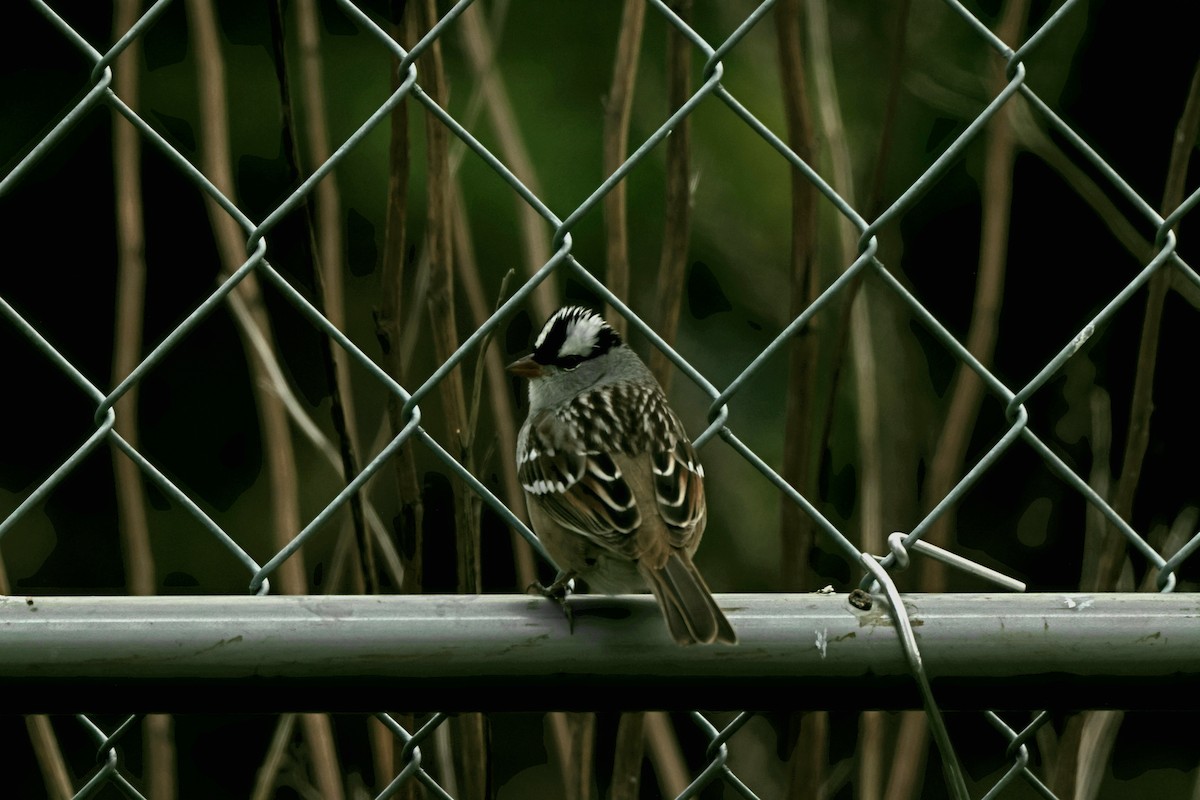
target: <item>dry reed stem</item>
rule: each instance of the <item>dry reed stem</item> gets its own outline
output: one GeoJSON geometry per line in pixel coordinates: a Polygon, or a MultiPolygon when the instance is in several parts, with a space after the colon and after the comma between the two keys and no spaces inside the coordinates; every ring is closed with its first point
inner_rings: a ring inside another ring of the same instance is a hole
{"type": "MultiPolygon", "coordinates": [[[[691,216],[690,149],[690,117],[685,116],[667,139],[665,217],[657,283],[657,308],[655,331],[672,347],[676,341],[687,266],[691,216]]],[[[662,714],[647,716],[643,722],[643,732],[661,785],[677,782],[676,775],[687,773],[670,718],[662,714]]],[[[691,65],[692,46],[678,29],[670,24],[667,29],[667,80],[668,114],[674,114],[692,95],[691,65]]],[[[661,350],[654,348],[650,351],[649,366],[665,391],[669,391],[674,374],[674,367],[661,350]]],[[[676,0],[669,5],[681,20],[689,22],[692,15],[692,0],[676,0]]],[[[633,743],[621,743],[622,747],[631,748],[633,743]]]]}
{"type": "MultiPolygon", "coordinates": [[[[1140,341],[1123,463],[1112,502],[1113,510],[1129,522],[1132,518],[1133,503],[1140,480],[1143,460],[1148,447],[1153,400],[1153,387],[1165,299],[1170,283],[1171,267],[1164,265],[1150,279],[1140,341]]],[[[1093,712],[1078,715],[1071,720],[1058,750],[1062,756],[1051,788],[1081,800],[1097,797],[1123,717],[1122,712],[1093,712]]],[[[1192,148],[1200,131],[1200,66],[1198,62],[1173,140],[1161,209],[1165,218],[1183,201],[1192,148]]],[[[1093,571],[1084,574],[1081,587],[1088,591],[1119,591],[1122,572],[1127,566],[1127,543],[1123,535],[1104,521],[1101,525],[1103,543],[1093,571]]],[[[1154,591],[1153,576],[1147,574],[1139,591],[1154,591]]],[[[1103,496],[1108,496],[1108,486],[1093,486],[1103,496]]],[[[1172,538],[1179,540],[1179,524],[1174,527],[1172,538]]],[[[1109,463],[1105,452],[1102,464],[1109,463]]]]}
{"type": "MultiPolygon", "coordinates": [[[[612,175],[627,158],[630,119],[645,20],[645,0],[624,0],[623,9],[610,89],[604,100],[603,149],[602,154],[603,174],[612,175]]],[[[621,180],[603,199],[605,230],[606,285],[619,300],[629,303],[629,248],[626,182],[621,180]]],[[[644,713],[622,713],[617,730],[610,796],[612,800],[634,800],[638,797],[646,734],[644,713]]],[[[611,311],[605,316],[623,338],[627,331],[627,319],[611,311]]]]}
{"type": "MultiPolygon", "coordinates": [[[[625,0],[611,88],[604,102],[603,167],[605,174],[612,174],[626,158],[630,114],[644,19],[644,0],[625,0]]],[[[619,298],[626,299],[628,295],[628,239],[625,201],[626,187],[622,181],[603,200],[606,225],[606,284],[619,298]]],[[[578,726],[572,715],[552,711],[545,718],[564,782],[564,791],[568,797],[578,797],[581,790],[570,778],[576,758],[589,765],[586,784],[590,785],[590,776],[594,753],[590,746],[586,754],[579,751],[578,726]]],[[[507,462],[503,473],[510,506],[524,519],[524,495],[512,465],[507,462]]],[[[513,534],[518,559],[530,561],[529,568],[518,562],[518,573],[524,586],[530,585],[533,579],[525,577],[526,572],[536,578],[531,568],[533,559],[527,545],[513,534]]],[[[502,451],[507,454],[515,449],[515,431],[497,408],[497,420],[504,420],[499,429],[502,451]]],[[[624,336],[627,322],[622,316],[609,313],[609,322],[624,336]]],[[[634,744],[623,739],[619,729],[617,751],[629,753],[634,744]]],[[[540,319],[547,319],[554,308],[537,305],[540,319]]],[[[641,748],[641,732],[639,728],[637,746],[641,748]]]]}
{"type": "MultiPolygon", "coordinates": [[[[476,4],[462,12],[457,27],[463,49],[473,73],[497,141],[500,156],[516,177],[537,196],[544,195],[528,148],[521,134],[516,115],[495,58],[495,47],[489,27],[483,23],[481,4],[476,4]]],[[[527,274],[531,275],[547,263],[551,256],[545,220],[519,196],[514,195],[519,223],[519,229],[527,274]]],[[[560,291],[556,275],[550,275],[532,293],[533,307],[540,319],[547,319],[559,305],[560,291]]]]}
{"type": "Polygon", "coordinates": [[[830,779],[828,764],[829,714],[823,711],[814,711],[806,713],[793,715],[791,723],[796,733],[788,758],[787,776],[788,788],[786,796],[798,800],[820,800],[828,796],[826,792],[830,779]]]}
{"type": "Polygon", "coordinates": [[[570,746],[570,757],[562,763],[563,771],[564,800],[596,800],[596,791],[594,771],[595,731],[596,720],[593,712],[568,712],[564,714],[567,724],[570,746]]]}
{"type": "MultiPolygon", "coordinates": [[[[624,0],[623,9],[610,89],[604,101],[603,151],[603,175],[612,175],[627,158],[630,119],[644,26],[645,0],[624,0]]],[[[606,285],[615,296],[627,303],[629,295],[629,248],[627,209],[627,185],[622,180],[602,199],[605,224],[606,285]]],[[[627,322],[623,316],[610,312],[607,316],[609,323],[624,337],[627,330],[627,322]]]]}
{"type": "MultiPolygon", "coordinates": [[[[998,111],[986,128],[985,168],[981,193],[982,218],[978,275],[966,347],[985,366],[991,365],[994,354],[1003,297],[1012,197],[1012,175],[1016,151],[1016,138],[1011,124],[1009,106],[998,111]]],[[[968,444],[977,419],[983,395],[983,384],[974,371],[960,364],[955,376],[942,430],[935,448],[926,482],[926,507],[931,508],[949,492],[962,472],[968,444]]],[[[996,29],[997,35],[1005,41],[1016,41],[1024,29],[1028,10],[1028,0],[1013,0],[1006,5],[996,29]]],[[[922,587],[924,591],[936,592],[945,591],[946,577],[945,566],[934,560],[922,560],[922,587]]],[[[932,525],[926,540],[944,546],[949,542],[953,525],[953,512],[941,515],[932,525]]],[[[997,64],[991,84],[994,91],[999,92],[1006,82],[1002,67],[997,64]]]]}
{"type": "MultiPolygon", "coordinates": [[[[312,418],[285,378],[283,371],[269,345],[260,335],[247,306],[237,293],[228,295],[229,305],[251,346],[257,350],[269,375],[268,383],[263,386],[276,394],[284,405],[291,423],[321,454],[331,466],[337,476],[341,479],[343,465],[341,451],[312,418]]],[[[400,586],[404,570],[398,551],[390,539],[391,531],[369,499],[369,491],[375,477],[381,473],[375,473],[364,487],[362,493],[365,521],[373,537],[374,546],[380,550],[381,561],[394,585],[400,586]]],[[[375,452],[382,449],[390,437],[380,435],[371,451],[375,452]]]]}
{"type": "MultiPolygon", "coordinates": [[[[454,295],[451,185],[448,132],[444,125],[432,115],[427,115],[425,125],[427,148],[427,232],[425,243],[431,267],[428,307],[435,359],[444,364],[458,348],[454,295]]],[[[479,714],[464,714],[451,719],[450,726],[457,742],[453,754],[460,791],[467,800],[486,797],[489,784],[489,768],[484,717],[479,714]]],[[[458,587],[461,593],[478,593],[481,589],[478,520],[473,499],[461,481],[453,478],[458,587]]],[[[470,453],[462,448],[467,422],[466,402],[461,368],[455,368],[441,382],[438,388],[452,452],[471,470],[470,453]]],[[[422,57],[423,87],[433,101],[445,107],[448,94],[440,40],[435,41],[422,57]]],[[[421,5],[421,31],[429,31],[439,17],[433,0],[426,0],[421,5]]]]}
{"type": "Polygon", "coordinates": [[[49,717],[44,715],[30,715],[25,717],[25,724],[35,757],[40,769],[46,789],[46,796],[51,800],[69,800],[75,796],[75,791],[53,728],[49,717]]]}
{"type": "MultiPolygon", "coordinates": [[[[882,521],[882,461],[880,450],[878,387],[874,327],[868,294],[860,291],[851,308],[850,341],[856,388],[855,396],[859,462],[864,470],[860,485],[859,519],[860,545],[865,552],[880,552],[883,546],[882,521]]],[[[833,186],[850,205],[855,205],[852,160],[846,139],[836,84],[829,32],[828,12],[824,0],[815,0],[806,6],[806,18],[818,113],[823,139],[828,142],[833,186]]],[[[857,233],[848,220],[838,219],[839,262],[848,267],[858,256],[857,233]]]]}
{"type": "MultiPolygon", "coordinates": [[[[816,322],[789,343],[782,477],[805,496],[815,497],[817,466],[813,441],[818,355],[816,322]]],[[[817,150],[801,42],[801,10],[799,0],[782,0],[776,8],[777,47],[788,145],[805,163],[812,164],[817,150]]],[[[816,299],[820,274],[816,267],[817,195],[815,187],[797,170],[791,171],[790,295],[788,314],[794,320],[816,299]]],[[[797,735],[788,757],[789,797],[814,796],[823,781],[828,728],[827,713],[818,711],[791,716],[797,735]]],[[[783,591],[802,591],[809,581],[808,558],[815,542],[815,522],[797,505],[783,498],[780,507],[780,578],[783,591]]]]}
{"type": "MultiPolygon", "coordinates": [[[[141,360],[146,274],[140,138],[135,128],[121,115],[113,114],[114,170],[117,253],[117,300],[112,378],[112,385],[116,386],[129,375],[141,360]]],[[[127,586],[131,595],[146,596],[156,594],[155,564],[151,548],[141,472],[135,463],[114,445],[112,449],[127,586]]],[[[114,92],[135,112],[139,106],[140,43],[136,40],[118,58],[114,65],[114,92]]],[[[116,404],[114,430],[134,448],[138,445],[137,413],[139,388],[134,384],[116,404]]],[[[141,4],[136,0],[122,0],[115,6],[114,39],[124,34],[139,18],[141,4]]]]}
{"type": "MultiPolygon", "coordinates": [[[[666,142],[666,181],[665,218],[657,284],[657,309],[655,330],[667,344],[673,346],[677,335],[687,262],[691,215],[690,175],[690,117],[683,117],[666,142]]],[[[673,114],[691,97],[691,63],[692,45],[678,29],[670,24],[667,36],[667,77],[668,113],[673,114]]],[[[673,366],[663,352],[655,348],[650,351],[649,366],[665,391],[669,391],[674,372],[673,366]]],[[[691,19],[692,0],[677,0],[669,5],[685,23],[691,19]]]]}
{"type": "MultiPolygon", "coordinates": [[[[1011,121],[1011,106],[1004,106],[995,115],[986,127],[985,162],[981,201],[982,219],[978,275],[966,347],[984,366],[992,365],[1003,297],[1012,196],[1012,177],[1017,141],[1011,121]]],[[[943,427],[933,454],[925,484],[925,508],[933,508],[952,488],[963,471],[967,447],[979,413],[983,395],[983,383],[971,369],[961,364],[955,375],[943,427]]],[[[886,796],[891,800],[916,796],[921,781],[928,742],[928,724],[923,714],[908,712],[903,715],[886,796]]],[[[1028,0],[1013,0],[1005,5],[995,31],[1002,40],[1015,43],[1024,32],[1029,6],[1028,0]]],[[[922,560],[921,588],[929,593],[946,591],[946,568],[938,561],[922,560]]],[[[949,543],[954,519],[953,511],[946,511],[930,527],[926,540],[945,546],[949,543]]],[[[997,63],[991,83],[992,91],[998,93],[1006,83],[1002,65],[997,63]]]]}
{"type": "MultiPolygon", "coordinates": [[[[53,800],[68,800],[76,794],[56,736],[49,717],[45,715],[27,715],[24,719],[32,750],[45,784],[47,797],[53,800]]],[[[2,557],[0,559],[0,596],[7,596],[11,594],[11,587],[2,557]]]]}
{"type": "MultiPolygon", "coordinates": [[[[214,8],[202,0],[187,0],[186,9],[197,63],[201,129],[200,143],[201,167],[211,182],[228,198],[235,199],[231,165],[224,60],[221,53],[214,8]]],[[[242,334],[255,388],[272,507],[271,532],[274,547],[283,548],[300,528],[297,476],[286,408],[275,394],[262,388],[270,381],[267,366],[242,334]]],[[[301,717],[318,789],[327,800],[337,800],[343,796],[331,726],[326,716],[306,714],[301,717]]],[[[206,208],[213,228],[224,276],[230,274],[246,260],[244,235],[234,220],[212,200],[206,198],[206,208]]],[[[235,288],[250,311],[259,334],[273,346],[273,337],[256,276],[250,273],[235,288]]],[[[307,587],[301,549],[279,567],[274,576],[283,593],[303,594],[307,587]]]]}
{"type": "Polygon", "coordinates": [[[857,780],[856,787],[858,800],[878,800],[883,793],[886,765],[885,751],[887,730],[884,714],[878,711],[863,711],[859,716],[859,733],[857,755],[857,780]]]}
{"type": "MultiPolygon", "coordinates": [[[[790,344],[783,477],[805,496],[814,496],[816,466],[814,462],[812,441],[817,357],[815,322],[790,344]]],[[[805,163],[812,164],[817,150],[801,44],[800,0],[782,0],[776,10],[776,27],[788,145],[805,163]]],[[[793,170],[791,176],[791,225],[789,318],[794,319],[810,305],[818,290],[818,273],[815,262],[817,227],[817,195],[815,187],[798,171],[793,170]]],[[[782,502],[780,523],[782,588],[786,591],[802,591],[808,584],[808,557],[815,537],[815,524],[797,505],[786,500],[782,502]]]]}
{"type": "MultiPolygon", "coordinates": [[[[401,344],[404,313],[414,315],[413,310],[405,307],[405,268],[407,261],[407,221],[410,166],[408,123],[408,101],[395,105],[391,113],[388,152],[388,187],[381,271],[381,299],[376,315],[376,335],[381,347],[383,363],[389,375],[401,385],[405,383],[406,373],[401,344]]],[[[424,507],[411,439],[404,443],[392,460],[392,471],[400,504],[399,551],[404,565],[403,582],[400,587],[402,593],[421,593],[423,586],[423,541],[424,507]]],[[[402,402],[395,396],[389,394],[387,406],[392,436],[397,436],[407,423],[401,416],[402,402]]],[[[406,5],[403,36],[393,27],[391,34],[410,44],[416,40],[414,9],[406,5]]],[[[392,90],[399,88],[398,59],[392,58],[392,90]]]]}
{"type": "MultiPolygon", "coordinates": [[[[884,207],[884,186],[890,162],[891,145],[894,139],[895,123],[904,74],[904,64],[907,47],[910,0],[900,0],[895,11],[897,39],[890,56],[888,93],[870,186],[864,206],[868,219],[876,219],[884,207]]],[[[889,719],[880,711],[864,711],[860,716],[860,737],[858,747],[858,786],[862,800],[871,800],[880,796],[883,789],[889,719]]],[[[857,292],[860,286],[856,283],[852,291],[857,292]]]]}
{"type": "MultiPolygon", "coordinates": [[[[49,717],[45,715],[27,715],[24,719],[32,750],[45,784],[47,797],[53,800],[68,800],[76,794],[56,736],[49,717]]],[[[11,587],[2,558],[0,558],[0,596],[7,596],[11,594],[11,587]]]]}
{"type": "MultiPolygon", "coordinates": [[[[448,152],[448,131],[442,123],[431,115],[426,115],[426,130],[428,173],[426,181],[428,223],[425,243],[431,266],[428,310],[434,355],[438,362],[445,362],[453,355],[458,345],[454,296],[451,194],[448,152]]],[[[458,564],[459,592],[480,592],[477,532],[471,502],[459,482],[455,480],[455,523],[458,564]]],[[[461,368],[455,368],[438,385],[451,453],[460,459],[463,455],[461,445],[467,418],[465,394],[461,368]]],[[[422,60],[424,78],[423,85],[430,98],[441,105],[445,105],[448,93],[440,43],[436,40],[427,50],[422,60]]],[[[427,31],[437,20],[437,13],[432,0],[422,3],[422,26],[427,31]]]]}
{"type": "Polygon", "coordinates": [[[618,724],[610,794],[610,800],[638,800],[640,793],[641,766],[645,756],[644,740],[645,730],[645,712],[626,712],[621,714],[618,724]]]}
{"type": "Polygon", "coordinates": [[[644,719],[646,748],[657,778],[661,795],[665,797],[676,797],[681,794],[691,781],[683,755],[669,715],[661,711],[647,711],[644,719]]]}
{"type": "MultiPolygon", "coordinates": [[[[1146,307],[1139,347],[1126,444],[1121,470],[1112,504],[1114,511],[1127,521],[1131,520],[1134,501],[1150,436],[1150,422],[1153,405],[1153,389],[1164,305],[1172,268],[1165,264],[1150,277],[1146,307]]],[[[1161,211],[1164,217],[1173,212],[1184,199],[1189,162],[1200,128],[1200,62],[1191,82],[1183,113],[1176,129],[1167,172],[1161,211]]],[[[1092,591],[1104,591],[1114,585],[1125,562],[1127,543],[1124,536],[1114,528],[1108,532],[1092,591]]]]}
{"type": "MultiPolygon", "coordinates": [[[[113,114],[114,177],[117,248],[117,297],[112,386],[125,379],[141,360],[146,275],[145,252],[144,207],[141,186],[140,135],[120,114],[113,114]]],[[[131,595],[146,596],[156,594],[157,584],[155,562],[151,546],[145,495],[140,468],[114,445],[112,453],[127,589],[131,595]]],[[[176,756],[170,716],[152,713],[143,719],[143,732],[146,787],[152,797],[170,800],[177,796],[176,756]]],[[[140,106],[140,41],[134,40],[114,63],[114,92],[134,111],[140,106]]],[[[138,388],[135,384],[117,403],[114,430],[132,446],[138,447],[138,388]]],[[[141,15],[141,3],[136,0],[121,0],[114,7],[114,41],[125,33],[141,15]]]]}
{"type": "MultiPolygon", "coordinates": [[[[501,477],[504,503],[523,521],[528,525],[524,493],[517,474],[514,455],[516,444],[516,412],[508,389],[509,380],[499,351],[491,348],[480,348],[488,384],[493,388],[486,392],[491,408],[498,451],[498,470],[501,477]]],[[[454,198],[455,225],[454,230],[458,272],[475,326],[481,326],[491,315],[495,309],[488,306],[470,236],[469,218],[456,180],[456,190],[454,198]]],[[[533,550],[523,536],[512,530],[511,536],[518,587],[522,589],[531,585],[538,578],[533,550]]],[[[472,415],[478,414],[478,408],[473,408],[472,415]]]]}
{"type": "Polygon", "coordinates": [[[267,800],[275,796],[276,780],[287,757],[287,749],[294,731],[297,715],[292,713],[280,715],[266,755],[256,774],[255,784],[251,796],[251,800],[267,800]]]}
{"type": "MultiPolygon", "coordinates": [[[[344,285],[345,269],[340,200],[335,173],[330,173],[314,187],[314,193],[303,204],[312,253],[316,308],[339,330],[346,332],[344,285]]],[[[315,3],[305,0],[296,6],[297,28],[301,54],[301,90],[304,95],[305,124],[309,163],[315,166],[324,163],[332,153],[329,139],[315,3]]],[[[332,422],[340,444],[343,478],[349,484],[359,473],[358,441],[348,354],[323,335],[320,339],[320,352],[330,392],[332,422]]],[[[297,133],[286,65],[282,16],[277,4],[272,19],[277,21],[277,69],[281,90],[285,129],[285,154],[297,179],[302,177],[297,142],[297,133]]],[[[367,535],[362,493],[357,491],[349,499],[352,525],[359,552],[360,576],[372,595],[379,592],[379,581],[373,539],[367,535]]]]}
{"type": "MultiPolygon", "coordinates": [[[[858,462],[862,467],[858,513],[859,546],[865,553],[882,551],[884,508],[880,388],[877,370],[875,324],[871,310],[871,297],[856,280],[848,295],[835,344],[833,391],[837,386],[842,361],[848,344],[855,381],[856,432],[859,451],[858,462]]],[[[816,97],[817,118],[821,128],[821,139],[827,143],[833,186],[850,205],[856,205],[851,155],[846,140],[837,89],[829,30],[828,12],[824,0],[815,0],[806,6],[807,35],[816,97]]],[[[878,796],[880,789],[878,782],[880,754],[877,749],[882,733],[871,725],[883,721],[877,718],[863,718],[862,723],[873,735],[865,739],[861,753],[858,791],[867,797],[878,796]]],[[[857,232],[847,219],[837,219],[837,262],[847,268],[858,256],[857,232]]],[[[827,441],[836,404],[831,395],[821,442],[827,441]]]]}
{"type": "MultiPolygon", "coordinates": [[[[1095,710],[1083,712],[1073,796],[1077,800],[1093,800],[1099,796],[1101,787],[1108,772],[1112,755],[1125,714],[1124,710],[1095,710]]],[[[1188,507],[1182,510],[1170,527],[1165,539],[1157,549],[1167,558],[1172,557],[1191,537],[1200,516],[1200,508],[1188,507]]],[[[1149,569],[1137,589],[1141,592],[1157,592],[1156,580],[1158,575],[1158,569],[1149,569]]]]}

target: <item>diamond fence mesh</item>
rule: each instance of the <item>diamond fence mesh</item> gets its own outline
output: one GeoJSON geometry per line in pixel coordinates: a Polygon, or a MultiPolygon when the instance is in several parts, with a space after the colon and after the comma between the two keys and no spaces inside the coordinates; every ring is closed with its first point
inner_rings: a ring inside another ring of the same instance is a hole
{"type": "MultiPolygon", "coordinates": [[[[43,48],[21,53],[6,90],[7,165],[0,186],[11,252],[0,299],[10,363],[4,423],[10,440],[0,498],[4,593],[30,596],[5,610],[50,608],[49,594],[366,594],[519,589],[554,569],[529,528],[509,464],[518,406],[500,368],[564,296],[609,307],[670,388],[709,470],[714,522],[699,559],[714,586],[760,591],[862,590],[843,601],[882,605],[918,691],[922,711],[788,714],[823,701],[782,696],[778,708],[732,713],[561,714],[518,720],[459,713],[206,718],[125,715],[31,716],[6,732],[5,781],[57,796],[465,796],[638,796],[712,797],[1119,796],[1120,748],[1156,750],[1129,786],[1161,797],[1190,792],[1198,755],[1154,715],[1036,709],[943,713],[903,591],[1041,591],[1082,615],[1103,591],[1189,592],[1197,534],[1194,404],[1187,405],[1200,278],[1181,254],[1175,228],[1200,200],[1187,179],[1200,99],[1164,77],[1195,56],[1182,43],[1157,73],[1179,98],[1139,112],[1177,137],[1150,143],[1169,164],[1161,214],[1063,113],[1072,58],[1101,46],[1080,0],[1047,8],[1010,0],[993,17],[953,1],[864,11],[782,1],[718,9],[631,0],[621,9],[527,9],[518,4],[324,4],[250,10],[163,1],[116,4],[113,19],[41,3],[10,28],[43,48]],[[220,753],[219,740],[255,755],[220,753]],[[657,244],[659,264],[636,251],[657,244]]],[[[797,625],[795,636],[824,655],[829,639],[797,625]]],[[[437,707],[426,698],[406,706],[402,685],[379,708],[437,707]]],[[[730,708],[698,685],[696,708],[730,708]]],[[[323,711],[321,692],[286,710],[323,711]]],[[[1091,708],[1114,706],[1099,684],[1091,708]]],[[[579,707],[620,707],[597,696],[579,707]]],[[[1114,659],[1113,681],[1132,671],[1114,659]]]]}

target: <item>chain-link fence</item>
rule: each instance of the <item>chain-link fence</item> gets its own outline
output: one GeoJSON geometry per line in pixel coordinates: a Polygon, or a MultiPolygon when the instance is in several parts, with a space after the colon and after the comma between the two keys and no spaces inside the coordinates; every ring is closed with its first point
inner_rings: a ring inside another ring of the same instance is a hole
{"type": "MultiPolygon", "coordinates": [[[[4,781],[62,796],[188,796],[232,759],[213,746],[223,736],[261,754],[240,779],[259,796],[500,796],[613,794],[696,797],[899,796],[1116,796],[1112,751],[1146,724],[1115,711],[1041,713],[1030,700],[1069,697],[1069,708],[1172,708],[1146,688],[1158,680],[1179,698],[1194,689],[1185,567],[1198,546],[1194,412],[1184,405],[1200,284],[1172,232],[1200,199],[1186,178],[1200,110],[1196,87],[1156,115],[1178,129],[1160,214],[1061,114],[1066,73],[1090,5],[1072,0],[1050,10],[1010,0],[993,20],[954,1],[873,10],[871,26],[818,2],[713,9],[631,0],[621,9],[532,11],[507,4],[362,8],[350,1],[247,12],[165,1],[116,4],[115,43],[99,19],[33,2],[40,15],[9,28],[59,48],[22,56],[4,105],[15,126],[1,183],[11,255],[0,302],[10,360],[3,511],[5,681],[32,688],[7,706],[17,712],[103,711],[69,720],[33,715],[8,745],[4,781]],[[541,599],[461,601],[340,596],[517,588],[554,571],[529,528],[510,465],[516,414],[498,350],[517,353],[564,295],[608,306],[669,386],[706,462],[714,524],[699,557],[718,588],[808,591],[838,585],[810,602],[718,594],[742,640],[738,647],[671,650],[645,604],[581,599],[574,636],[541,599]],[[375,721],[304,714],[199,726],[142,711],[347,711],[377,696],[375,721]],[[76,160],[100,160],[110,172],[116,213],[68,193],[76,160]],[[580,161],[604,151],[603,181],[537,179],[541,151],[580,161]],[[466,712],[521,709],[652,709],[611,720],[552,712],[545,727],[466,712]],[[924,155],[897,163],[907,100],[932,110],[924,155]],[[563,781],[548,789],[512,743],[523,738],[552,751],[563,781]],[[832,56],[857,42],[889,44],[869,80],[832,56]],[[502,39],[518,28],[545,48],[507,77],[502,39]],[[1044,228],[1023,219],[1019,179],[1047,192],[1037,213],[1065,209],[1044,228]],[[602,109],[582,128],[567,108],[598,74],[602,109]],[[878,86],[876,127],[854,114],[853,80],[878,86]],[[342,208],[337,184],[372,187],[374,211],[342,208]],[[974,223],[948,202],[974,174],[979,186],[974,223]],[[183,598],[72,601],[45,594],[184,594],[183,598]],[[941,593],[985,587],[1044,593],[1017,600],[941,593]],[[215,288],[170,265],[195,261],[219,272],[215,288]],[[888,684],[857,695],[820,670],[888,684]],[[270,592],[340,597],[271,607],[270,592]],[[1111,600],[1096,593],[1140,589],[1175,597],[1111,600]],[[931,69],[940,59],[978,65],[976,75],[931,69]],[[657,269],[630,248],[659,240],[657,269]],[[925,556],[920,580],[900,576],[913,554],[925,556]],[[1041,52],[1055,101],[1034,81],[1041,52]],[[96,249],[104,269],[68,262],[96,249]],[[282,122],[264,134],[256,103],[282,122]],[[838,706],[844,717],[784,712],[838,706]],[[91,76],[50,66],[74,58],[91,76]],[[829,695],[803,697],[806,677],[829,695]],[[194,70],[191,89],[169,72],[194,70]]],[[[1198,755],[1163,728],[1148,738],[1182,778],[1146,768],[1137,794],[1182,792],[1198,755]]]]}

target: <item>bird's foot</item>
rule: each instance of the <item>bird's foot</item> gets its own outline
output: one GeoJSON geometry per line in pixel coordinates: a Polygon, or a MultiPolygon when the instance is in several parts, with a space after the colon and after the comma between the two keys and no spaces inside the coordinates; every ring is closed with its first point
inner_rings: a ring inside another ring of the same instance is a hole
{"type": "Polygon", "coordinates": [[[560,573],[550,586],[545,586],[536,580],[528,587],[527,592],[539,594],[558,603],[568,622],[569,631],[573,634],[573,614],[571,608],[567,603],[567,599],[574,592],[574,578],[572,573],[560,573]]]}

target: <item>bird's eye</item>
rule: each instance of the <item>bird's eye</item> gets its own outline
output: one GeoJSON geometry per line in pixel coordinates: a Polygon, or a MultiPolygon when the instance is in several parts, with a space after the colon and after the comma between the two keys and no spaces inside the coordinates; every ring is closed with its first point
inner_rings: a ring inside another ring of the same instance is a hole
{"type": "Polygon", "coordinates": [[[575,355],[569,355],[558,358],[558,366],[565,370],[572,370],[585,360],[583,356],[575,355]]]}

